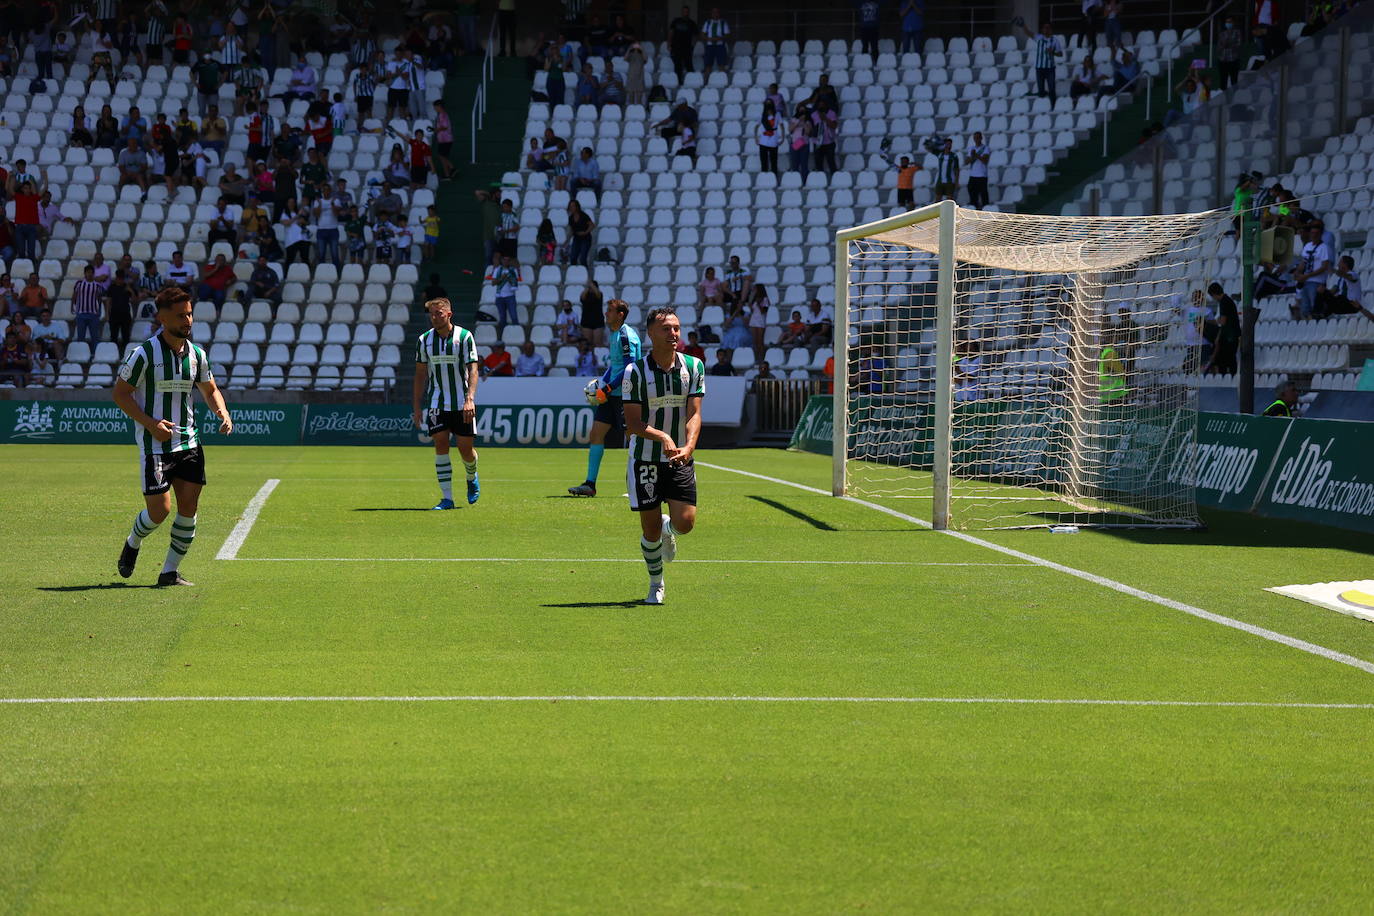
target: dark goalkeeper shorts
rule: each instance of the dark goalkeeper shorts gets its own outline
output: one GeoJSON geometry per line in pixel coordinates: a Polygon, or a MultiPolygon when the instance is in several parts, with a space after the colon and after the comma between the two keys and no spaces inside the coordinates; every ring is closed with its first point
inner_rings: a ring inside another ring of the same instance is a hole
{"type": "Polygon", "coordinates": [[[159,453],[145,456],[143,460],[142,475],[143,495],[157,495],[169,491],[172,480],[181,480],[192,484],[206,485],[206,480],[204,459],[202,447],[198,446],[191,449],[164,454],[159,453]]]}
{"type": "Polygon", "coordinates": [[[426,409],[424,416],[427,434],[433,438],[445,430],[461,437],[474,437],[474,425],[472,421],[464,421],[461,411],[447,411],[436,409],[426,409]]]}
{"type": "Polygon", "coordinates": [[[596,406],[594,414],[594,421],[608,424],[611,428],[624,429],[623,401],[621,397],[611,396],[603,403],[596,406]]]}
{"type": "Polygon", "coordinates": [[[674,466],[667,462],[645,462],[631,459],[628,464],[627,483],[631,511],[656,510],[664,501],[673,500],[695,506],[698,500],[693,460],[682,466],[674,466]]]}

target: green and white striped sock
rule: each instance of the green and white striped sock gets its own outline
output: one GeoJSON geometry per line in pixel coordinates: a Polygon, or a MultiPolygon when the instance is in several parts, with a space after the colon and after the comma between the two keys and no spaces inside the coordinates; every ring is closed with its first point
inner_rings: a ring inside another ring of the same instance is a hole
{"type": "Polygon", "coordinates": [[[452,481],[452,463],[448,455],[436,456],[435,462],[437,479],[444,499],[452,500],[453,496],[452,481]]]}
{"type": "Polygon", "coordinates": [[[647,567],[651,582],[655,584],[662,580],[663,570],[662,549],[662,540],[650,541],[641,537],[641,549],[647,567]]]}
{"type": "Polygon", "coordinates": [[[177,514],[173,519],[170,544],[165,564],[163,569],[163,573],[173,572],[177,570],[182,559],[190,548],[195,537],[196,527],[196,516],[188,517],[177,514]]]}
{"type": "Polygon", "coordinates": [[[138,515],[134,521],[131,532],[127,540],[128,545],[135,549],[139,549],[143,540],[157,528],[159,523],[153,521],[145,508],[138,515]]]}
{"type": "Polygon", "coordinates": [[[477,476],[477,472],[478,468],[476,455],[471,462],[464,460],[463,464],[467,481],[473,481],[477,476]]]}

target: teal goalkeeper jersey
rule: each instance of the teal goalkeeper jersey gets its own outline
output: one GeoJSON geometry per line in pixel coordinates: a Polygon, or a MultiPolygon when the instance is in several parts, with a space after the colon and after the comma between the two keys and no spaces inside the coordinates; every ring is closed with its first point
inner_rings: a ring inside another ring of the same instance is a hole
{"type": "MultiPolygon", "coordinates": [[[[645,424],[667,433],[678,446],[684,444],[686,437],[687,407],[689,399],[703,397],[705,393],[705,370],[702,360],[682,353],[675,353],[673,364],[668,370],[660,369],[651,354],[629,364],[625,369],[621,395],[625,404],[637,403],[642,407],[645,424]]],[[[665,460],[662,443],[632,435],[629,447],[631,460],[660,462],[665,460]]]]}
{"type": "Polygon", "coordinates": [[[160,333],[131,350],[118,371],[118,375],[135,389],[135,398],[154,420],[169,420],[173,426],[172,437],[166,442],[159,442],[141,425],[135,425],[135,440],[142,455],[167,454],[193,449],[200,445],[194,405],[194,390],[197,385],[214,380],[210,365],[204,349],[188,340],[183,345],[180,352],[172,351],[160,333]]]}

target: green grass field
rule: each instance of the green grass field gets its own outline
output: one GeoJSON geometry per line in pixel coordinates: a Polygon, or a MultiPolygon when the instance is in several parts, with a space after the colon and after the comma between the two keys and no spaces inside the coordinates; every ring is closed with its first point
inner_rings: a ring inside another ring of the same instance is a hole
{"type": "MultiPolygon", "coordinates": [[[[582,451],[485,450],[482,502],[450,513],[422,513],[438,496],[426,450],[211,447],[197,541],[182,568],[195,589],[153,590],[169,526],[152,535],[129,585],[114,574],[119,546],[140,504],[133,447],[4,446],[6,564],[0,572],[0,698],[182,697],[174,702],[0,703],[0,912],[432,912],[1367,911],[1374,896],[1374,674],[916,525],[863,505],[716,468],[699,467],[700,521],[667,571],[668,605],[646,608],[636,522],[620,495],[623,452],[608,455],[597,500],[561,498],[584,468],[582,451]],[[280,480],[234,560],[215,559],[239,516],[267,479],[280,480]],[[1014,703],[1006,700],[1150,701],[1142,704],[1014,703]]],[[[1261,589],[1267,586],[1371,576],[1374,537],[1213,513],[1206,533],[997,531],[986,540],[1363,659],[1374,660],[1374,627],[1261,589]]],[[[701,453],[699,461],[828,489],[829,461],[818,456],[758,450],[701,453]]]]}

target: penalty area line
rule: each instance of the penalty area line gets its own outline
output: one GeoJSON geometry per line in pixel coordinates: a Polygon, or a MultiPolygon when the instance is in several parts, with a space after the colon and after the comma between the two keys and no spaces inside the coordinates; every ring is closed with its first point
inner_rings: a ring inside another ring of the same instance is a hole
{"type": "Polygon", "coordinates": [[[279,484],[281,479],[268,479],[248,503],[244,513],[229,534],[215,557],[218,560],[234,560],[246,539],[268,498],[279,484]]]}
{"type": "Polygon", "coordinates": [[[1231,708],[1340,710],[1374,710],[1374,703],[1345,703],[1067,698],[831,696],[613,695],[498,695],[248,696],[153,696],[33,697],[0,698],[0,705],[27,705],[189,703],[553,703],[561,702],[584,703],[823,704],[964,705],[1231,708]]]}
{"type": "MultiPolygon", "coordinates": [[[[580,557],[556,558],[534,557],[217,557],[242,562],[271,562],[364,563],[397,562],[438,563],[452,562],[471,563],[618,563],[643,564],[642,558],[602,558],[580,557]]],[[[677,559],[674,564],[808,565],[922,567],[996,567],[1035,568],[1035,564],[1025,563],[975,562],[942,562],[803,559],[799,560],[730,558],[722,559],[695,559],[677,559]]]]}
{"type": "MultiPolygon", "coordinates": [[[[1373,674],[1374,663],[1348,654],[1143,590],[1115,580],[991,542],[960,531],[947,530],[938,532],[1019,560],[1069,575],[1118,592],[1283,645],[1373,674]]],[[[829,491],[783,479],[714,464],[697,461],[699,466],[741,475],[825,496],[832,496],[829,491]]],[[[850,496],[839,498],[928,529],[932,527],[929,522],[876,503],[850,496]]]]}

